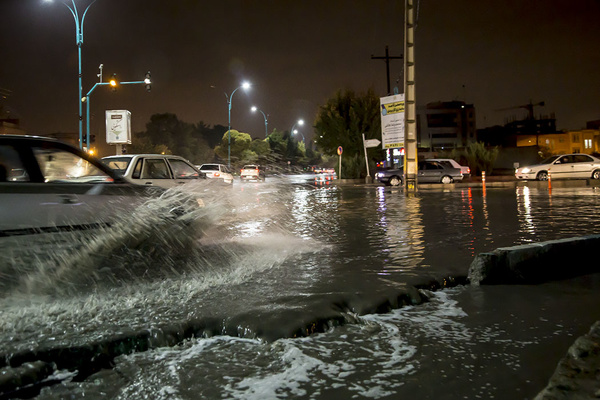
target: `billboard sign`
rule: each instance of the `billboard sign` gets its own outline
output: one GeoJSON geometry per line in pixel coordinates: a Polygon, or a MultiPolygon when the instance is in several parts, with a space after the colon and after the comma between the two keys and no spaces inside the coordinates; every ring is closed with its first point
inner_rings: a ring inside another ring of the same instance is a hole
{"type": "Polygon", "coordinates": [[[109,144],[131,144],[131,115],[130,111],[124,110],[106,110],[105,114],[106,118],[106,142],[109,144]]]}
{"type": "Polygon", "coordinates": [[[382,145],[382,149],[401,148],[405,146],[405,116],[404,109],[405,107],[404,94],[400,94],[396,95],[390,96],[380,98],[381,112],[382,145]]]}

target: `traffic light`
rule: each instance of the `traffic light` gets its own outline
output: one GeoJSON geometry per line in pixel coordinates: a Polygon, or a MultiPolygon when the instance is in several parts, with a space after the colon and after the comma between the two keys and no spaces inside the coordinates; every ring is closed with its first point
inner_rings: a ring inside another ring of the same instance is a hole
{"type": "Polygon", "coordinates": [[[149,70],[145,75],[145,77],[144,81],[146,90],[149,92],[151,91],[151,74],[149,70]]]}
{"type": "Polygon", "coordinates": [[[116,91],[118,84],[117,76],[115,72],[109,82],[113,92],[116,91]]]}

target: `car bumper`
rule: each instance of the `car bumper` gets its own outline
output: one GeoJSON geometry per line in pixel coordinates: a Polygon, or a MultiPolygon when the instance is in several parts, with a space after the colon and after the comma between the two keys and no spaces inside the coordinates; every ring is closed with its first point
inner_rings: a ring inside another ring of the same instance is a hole
{"type": "Polygon", "coordinates": [[[518,173],[520,174],[515,174],[515,178],[518,180],[535,180],[536,178],[535,174],[528,174],[518,173]]]}

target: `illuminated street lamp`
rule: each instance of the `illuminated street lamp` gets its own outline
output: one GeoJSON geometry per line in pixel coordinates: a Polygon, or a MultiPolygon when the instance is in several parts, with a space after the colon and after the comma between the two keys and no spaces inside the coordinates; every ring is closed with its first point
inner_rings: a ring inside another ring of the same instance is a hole
{"type": "MultiPolygon", "coordinates": [[[[299,119],[297,122],[296,121],[292,127],[291,131],[290,131],[292,135],[299,132],[295,129],[297,124],[299,126],[305,125],[303,119],[299,119]]],[[[304,140],[304,136],[302,135],[303,136],[303,140],[304,140]]]]}
{"type": "Polygon", "coordinates": [[[250,83],[246,82],[243,82],[241,86],[237,87],[231,94],[232,95],[227,95],[227,93],[225,93],[226,99],[227,97],[228,109],[228,120],[229,124],[228,129],[228,166],[230,166],[231,157],[230,153],[231,149],[231,114],[232,102],[232,98],[234,94],[238,89],[242,88],[246,90],[250,88],[250,83]]]}
{"type": "Polygon", "coordinates": [[[299,133],[302,137],[302,141],[305,142],[305,138],[304,136],[299,130],[295,129],[292,133],[293,134],[297,134],[299,133]]]}
{"type": "MultiPolygon", "coordinates": [[[[90,7],[97,0],[93,0],[85,9],[80,19],[80,16],[74,0],[71,0],[72,7],[67,2],[62,2],[71,12],[75,20],[76,36],[76,42],[78,49],[78,92],[79,114],[79,144],[80,150],[83,146],[83,115],[82,103],[83,99],[82,94],[82,62],[81,49],[83,42],[83,26],[85,17],[90,7]]],[[[52,2],[52,0],[44,0],[47,2],[52,2]]]]}
{"type": "Polygon", "coordinates": [[[268,136],[268,118],[267,120],[268,115],[266,115],[263,111],[259,109],[255,106],[254,105],[251,109],[252,112],[254,112],[258,111],[262,113],[264,117],[265,125],[265,138],[269,137],[268,136]]]}

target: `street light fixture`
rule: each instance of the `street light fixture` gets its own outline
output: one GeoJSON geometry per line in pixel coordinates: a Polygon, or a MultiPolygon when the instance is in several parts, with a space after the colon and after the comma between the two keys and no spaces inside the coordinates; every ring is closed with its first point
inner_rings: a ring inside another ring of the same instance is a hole
{"type": "Polygon", "coordinates": [[[297,134],[299,133],[302,137],[302,141],[305,142],[305,138],[303,134],[299,130],[295,129],[292,133],[293,134],[297,134]]]}
{"type": "MultiPolygon", "coordinates": [[[[80,16],[74,0],[71,0],[72,7],[67,2],[62,2],[70,11],[74,18],[76,31],[76,42],[78,49],[78,93],[79,115],[79,144],[80,150],[83,146],[83,108],[82,101],[83,103],[82,90],[82,61],[81,50],[83,42],[83,26],[85,17],[89,9],[96,0],[93,0],[85,9],[80,19],[80,16]]],[[[52,2],[52,0],[44,0],[47,2],[52,2]]]]}
{"type": "Polygon", "coordinates": [[[302,119],[298,119],[300,120],[296,121],[292,127],[291,131],[290,131],[292,135],[295,133],[297,133],[296,126],[296,125],[300,126],[304,125],[304,120],[302,119]]]}
{"type": "Polygon", "coordinates": [[[259,109],[255,106],[254,105],[251,109],[252,112],[254,112],[258,111],[262,113],[264,117],[265,125],[265,138],[269,137],[268,136],[268,115],[263,112],[263,111],[259,109]]]}
{"type": "Polygon", "coordinates": [[[230,155],[231,149],[231,116],[232,102],[232,98],[234,94],[238,89],[242,88],[246,90],[250,88],[250,83],[246,82],[243,82],[241,86],[237,87],[229,96],[226,92],[225,94],[226,98],[227,98],[228,108],[228,124],[229,122],[228,129],[228,165],[230,168],[231,164],[231,153],[230,155]]]}

